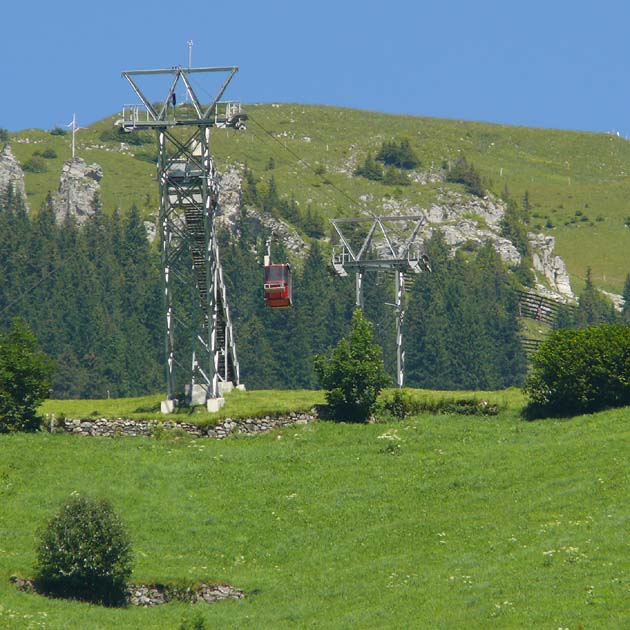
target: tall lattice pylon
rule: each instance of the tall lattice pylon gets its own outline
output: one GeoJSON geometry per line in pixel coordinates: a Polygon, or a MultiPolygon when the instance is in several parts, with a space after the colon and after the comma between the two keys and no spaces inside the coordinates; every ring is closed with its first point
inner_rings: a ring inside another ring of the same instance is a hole
{"type": "Polygon", "coordinates": [[[356,283],[356,306],[363,309],[363,282],[365,273],[370,271],[393,272],[395,282],[395,301],[390,306],[394,307],[396,330],[396,346],[397,362],[396,381],[399,388],[404,386],[404,372],[403,329],[404,313],[405,273],[431,272],[429,261],[425,253],[423,242],[418,240],[420,230],[425,222],[425,215],[401,216],[373,216],[367,217],[331,219],[339,245],[333,246],[332,257],[332,268],[336,274],[342,277],[354,272],[356,283]]]}
{"type": "Polygon", "coordinates": [[[213,126],[229,126],[241,128],[246,117],[237,103],[219,101],[238,68],[187,68],[175,67],[169,69],[122,72],[143,104],[125,107],[118,125],[127,132],[145,129],[156,130],[158,146],[157,176],[159,187],[159,222],[164,299],[164,331],[166,362],[166,399],[162,404],[162,411],[171,412],[183,396],[189,404],[207,404],[209,410],[219,410],[224,392],[239,384],[239,368],[215,228],[215,219],[218,209],[218,182],[210,151],[210,131],[213,126]],[[227,75],[215,96],[209,103],[202,104],[192,86],[191,75],[209,73],[227,75]],[[138,84],[148,77],[165,77],[169,80],[167,96],[155,107],[138,84]],[[176,102],[178,87],[186,92],[188,103],[178,108],[176,102]]]}

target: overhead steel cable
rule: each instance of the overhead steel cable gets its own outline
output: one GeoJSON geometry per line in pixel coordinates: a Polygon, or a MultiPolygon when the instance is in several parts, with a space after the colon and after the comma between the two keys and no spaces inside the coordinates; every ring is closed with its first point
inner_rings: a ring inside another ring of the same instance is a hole
{"type": "MultiPolygon", "coordinates": [[[[268,130],[259,122],[248,113],[248,119],[258,126],[264,133],[296,159],[298,163],[301,163],[317,177],[323,181],[323,178],[311,164],[292,149],[273,135],[273,132],[268,130]]],[[[329,180],[327,180],[327,184],[338,193],[359,209],[366,212],[373,217],[376,216],[374,213],[329,180]]]]}

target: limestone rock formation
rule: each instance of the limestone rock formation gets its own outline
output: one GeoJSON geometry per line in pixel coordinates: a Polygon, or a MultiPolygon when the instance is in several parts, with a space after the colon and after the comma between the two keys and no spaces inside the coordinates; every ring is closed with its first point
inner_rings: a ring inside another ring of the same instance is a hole
{"type": "MultiPolygon", "coordinates": [[[[241,170],[236,167],[228,167],[220,177],[219,186],[219,202],[220,210],[216,220],[218,225],[226,227],[234,232],[241,206],[242,177],[241,170]]],[[[306,244],[297,231],[285,222],[267,213],[261,213],[252,208],[246,208],[246,217],[255,234],[264,228],[272,233],[277,240],[281,241],[290,252],[298,254],[305,250],[306,244]]]]}
{"type": "Polygon", "coordinates": [[[550,289],[554,292],[565,298],[573,299],[575,297],[572,290],[569,278],[564,261],[558,256],[554,254],[555,238],[544,234],[539,234],[529,233],[528,235],[532,256],[534,271],[542,273],[550,289]]]}
{"type": "MultiPolygon", "coordinates": [[[[412,206],[405,200],[383,199],[382,208],[383,214],[398,215],[424,214],[427,222],[422,231],[423,237],[428,238],[434,230],[439,229],[443,234],[446,241],[454,251],[462,247],[477,247],[489,241],[505,263],[511,267],[517,267],[521,261],[521,255],[512,242],[501,235],[501,221],[507,208],[505,202],[491,195],[481,198],[442,188],[435,202],[427,209],[412,206]]],[[[537,291],[557,300],[564,301],[574,299],[569,277],[563,260],[554,253],[555,240],[551,235],[529,233],[528,237],[533,259],[533,269],[541,281],[536,286],[537,291]]],[[[363,200],[367,202],[373,202],[372,197],[366,195],[363,200]]]]}
{"type": "Polygon", "coordinates": [[[81,158],[76,157],[65,162],[62,169],[58,191],[53,194],[53,207],[57,222],[62,221],[67,214],[74,216],[79,224],[83,223],[93,212],[100,192],[100,181],[103,176],[102,168],[96,163],[89,165],[81,158]]]}
{"type": "Polygon", "coordinates": [[[6,198],[10,191],[21,196],[28,209],[24,180],[24,172],[19,162],[11,150],[11,146],[8,142],[0,154],[0,201],[6,198]]]}

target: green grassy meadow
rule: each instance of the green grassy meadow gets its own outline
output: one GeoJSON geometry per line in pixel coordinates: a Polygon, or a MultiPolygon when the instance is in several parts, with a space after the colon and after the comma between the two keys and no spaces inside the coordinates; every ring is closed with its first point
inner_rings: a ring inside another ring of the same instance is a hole
{"type": "Polygon", "coordinates": [[[220,441],[180,437],[92,439],[60,434],[2,435],[0,443],[0,627],[66,629],[177,628],[191,605],[172,603],[150,609],[111,609],[17,592],[9,582],[10,574],[32,575],[36,530],[72,492],[109,498],[130,529],[135,553],[134,581],[219,580],[247,590],[246,600],[194,605],[210,628],[550,628],[629,628],[630,556],[628,538],[628,408],[562,420],[522,421],[518,415],[522,400],[517,390],[493,394],[504,405],[498,417],[480,417],[424,414],[401,421],[359,425],[321,421],[252,437],[236,436],[220,441]]]}
{"type": "MultiPolygon", "coordinates": [[[[247,164],[265,184],[273,174],[281,195],[294,196],[302,210],[310,204],[326,218],[358,215],[363,208],[382,214],[384,202],[399,203],[408,210],[430,207],[444,189],[462,190],[456,184],[432,183],[395,187],[351,176],[356,164],[364,159],[368,151],[376,152],[383,141],[407,138],[422,162],[422,170],[437,169],[463,155],[479,169],[490,190],[499,195],[506,189],[519,203],[527,190],[532,208],[532,229],[555,236],[557,253],[562,256],[578,289],[588,266],[592,266],[594,282],[603,289],[621,292],[626,274],[630,271],[627,254],[630,243],[630,230],[624,226],[630,216],[630,141],[608,134],[518,127],[488,123],[385,114],[351,109],[285,103],[247,105],[249,119],[247,131],[215,129],[211,144],[220,171],[230,164],[247,164]],[[271,157],[275,165],[272,171],[267,169],[271,157]]],[[[117,114],[77,132],[77,153],[89,162],[95,161],[103,166],[102,197],[106,212],[117,206],[125,210],[134,202],[150,219],[157,211],[157,184],[155,180],[154,145],[129,146],[129,154],[120,151],[120,141],[100,141],[100,133],[113,127],[117,114]]],[[[47,161],[48,173],[26,173],[26,183],[31,207],[37,210],[48,190],[56,190],[62,162],[70,157],[71,136],[53,136],[42,130],[25,130],[14,135],[13,151],[23,163],[36,151],[53,148],[59,158],[47,161]]]]}

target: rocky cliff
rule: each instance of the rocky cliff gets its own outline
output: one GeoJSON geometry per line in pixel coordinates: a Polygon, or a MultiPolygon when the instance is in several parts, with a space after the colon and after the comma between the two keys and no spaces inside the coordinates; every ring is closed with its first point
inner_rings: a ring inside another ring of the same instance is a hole
{"type": "Polygon", "coordinates": [[[12,152],[11,145],[7,143],[0,154],[0,200],[6,199],[9,194],[20,195],[28,207],[24,179],[24,172],[19,162],[12,152]]]}
{"type": "Polygon", "coordinates": [[[57,221],[62,221],[67,214],[74,216],[79,224],[83,223],[89,215],[93,213],[100,193],[100,182],[103,176],[102,168],[96,163],[89,165],[81,158],[76,157],[65,162],[62,169],[58,191],[53,194],[53,207],[57,221]]]}
{"type": "MultiPolygon", "coordinates": [[[[216,222],[234,232],[236,228],[236,223],[241,206],[242,178],[241,168],[234,166],[229,168],[221,175],[219,183],[219,198],[220,212],[216,222]]],[[[264,228],[272,233],[275,238],[283,243],[289,252],[296,254],[302,253],[306,247],[305,241],[295,229],[283,221],[267,213],[261,213],[252,208],[245,208],[245,217],[255,234],[264,228]]]]}

